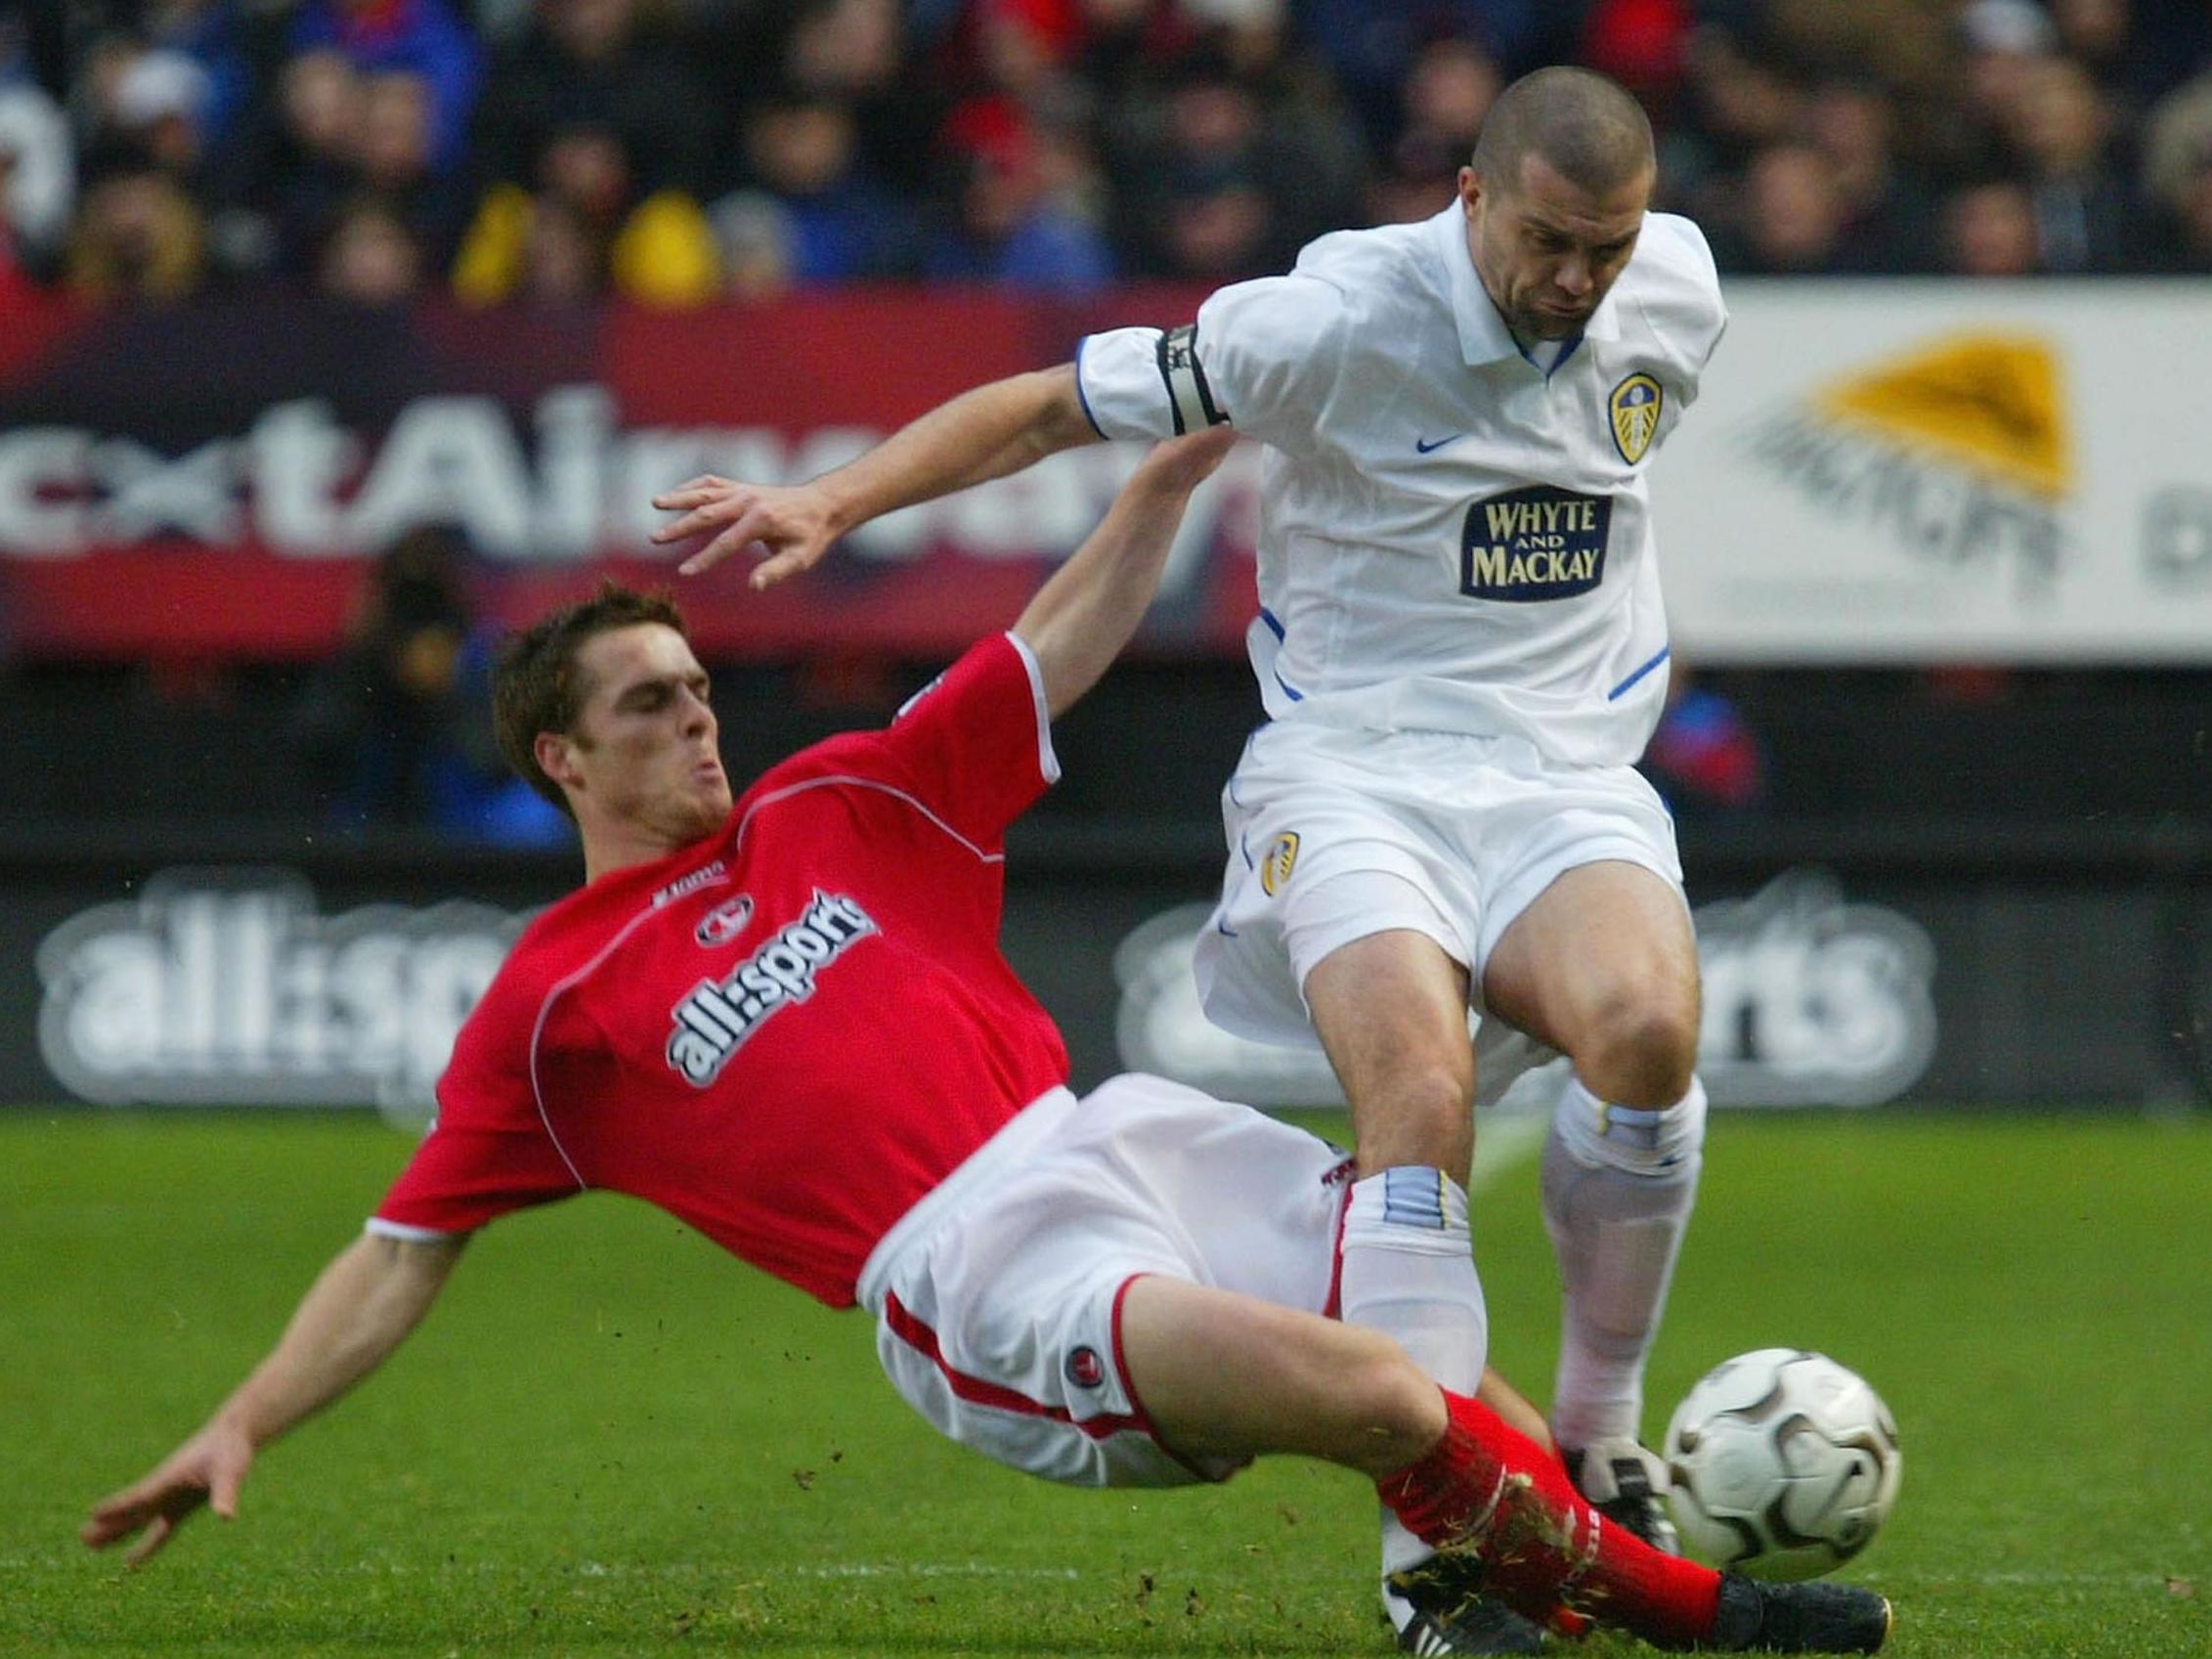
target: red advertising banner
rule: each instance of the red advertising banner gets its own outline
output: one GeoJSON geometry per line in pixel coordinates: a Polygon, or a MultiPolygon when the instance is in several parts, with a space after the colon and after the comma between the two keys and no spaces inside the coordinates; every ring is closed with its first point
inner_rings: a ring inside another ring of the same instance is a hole
{"type": "MultiPolygon", "coordinates": [[[[91,311],[57,305],[0,320],[0,633],[18,655],[44,658],[306,658],[333,650],[370,560],[401,534],[423,524],[456,525],[475,553],[473,576],[486,614],[511,623],[610,574],[631,581],[672,582],[679,551],[652,547],[653,493],[703,471],[762,482],[794,482],[845,461],[925,410],[983,380],[1069,360],[1084,333],[1132,322],[1174,324],[1194,314],[1197,291],[1127,290],[1078,305],[976,293],[868,291],[701,311],[476,312],[446,305],[375,313],[297,294],[256,293],[167,310],[91,311]]],[[[679,588],[702,650],[722,659],[788,655],[828,643],[941,655],[1011,620],[1049,563],[1067,556],[1097,520],[1141,452],[1104,444],[1057,457],[1024,474],[895,515],[853,535],[808,578],[755,595],[734,563],[679,588]]],[[[1194,505],[1146,638],[1156,652],[1236,652],[1250,613],[1256,455],[1239,454],[1194,505]]]]}

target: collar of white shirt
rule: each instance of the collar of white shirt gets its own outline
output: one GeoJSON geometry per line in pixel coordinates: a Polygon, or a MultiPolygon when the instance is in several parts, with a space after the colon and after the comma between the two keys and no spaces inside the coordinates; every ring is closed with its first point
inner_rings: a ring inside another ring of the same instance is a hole
{"type": "MultiPolygon", "coordinates": [[[[1443,260],[1464,362],[1474,368],[1514,356],[1526,356],[1481,283],[1473,264],[1462,204],[1457,198],[1429,222],[1439,257],[1443,260]]],[[[1620,327],[1616,307],[1618,284],[1593,313],[1582,332],[1583,339],[1608,341],[1618,338],[1620,327]]]]}

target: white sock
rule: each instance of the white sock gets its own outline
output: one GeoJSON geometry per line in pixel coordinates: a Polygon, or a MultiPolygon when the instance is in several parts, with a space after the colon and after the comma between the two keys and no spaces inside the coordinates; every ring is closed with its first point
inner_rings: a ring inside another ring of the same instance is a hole
{"type": "MultiPolygon", "coordinates": [[[[1407,1166],[1383,1171],[1353,1184],[1344,1232],[1339,1303],[1343,1321],[1390,1334],[1439,1383],[1456,1393],[1472,1394],[1481,1378],[1487,1356],[1487,1310],[1472,1255],[1466,1195],[1458,1184],[1434,1167],[1407,1166]]],[[[1382,1571],[1387,1574],[1425,1559],[1434,1550],[1382,1510],[1382,1571]]]]}
{"type": "Polygon", "coordinates": [[[1570,1451],[1608,1439],[1639,1437],[1643,1376],[1696,1193],[1707,1105],[1702,1085],[1694,1080],[1683,1100],[1660,1112],[1610,1107],[1571,1076],[1554,1113],[1541,1170],[1542,1208],[1560,1269],[1564,1300],[1561,1349],[1551,1421],[1555,1438],[1570,1451]]]}

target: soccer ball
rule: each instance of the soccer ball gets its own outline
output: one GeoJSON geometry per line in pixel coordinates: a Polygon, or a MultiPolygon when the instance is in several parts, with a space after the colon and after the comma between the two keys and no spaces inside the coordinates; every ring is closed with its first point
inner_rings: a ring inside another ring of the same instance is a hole
{"type": "Polygon", "coordinates": [[[1827,1356],[1802,1349],[1767,1348],[1739,1355],[1715,1367],[1692,1388],[1672,1415],[1664,1445],[1671,1480],[1670,1508],[1690,1551],[1716,1566],[1773,1580],[1797,1580],[1825,1574],[1865,1549],[1894,1504],[1902,1472],[1898,1434],[1891,1413],[1863,1378],[1827,1356]]]}

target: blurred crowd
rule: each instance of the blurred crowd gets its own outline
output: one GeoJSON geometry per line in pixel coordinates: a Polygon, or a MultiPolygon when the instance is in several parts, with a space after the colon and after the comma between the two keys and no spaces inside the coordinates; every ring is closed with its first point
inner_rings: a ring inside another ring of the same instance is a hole
{"type": "Polygon", "coordinates": [[[1121,280],[1224,281],[1282,269],[1314,234],[1435,212],[1500,85],[1542,62],[1581,62],[1618,76],[1645,99],[1662,138],[1661,204],[1698,217],[1727,272],[1982,275],[2212,272],[2212,4],[2189,0],[39,0],[0,12],[0,286],[166,300],[239,282],[287,281],[376,305],[445,288],[468,303],[561,306],[607,296],[679,306],[861,281],[966,281],[1070,294],[1121,280]]]}

